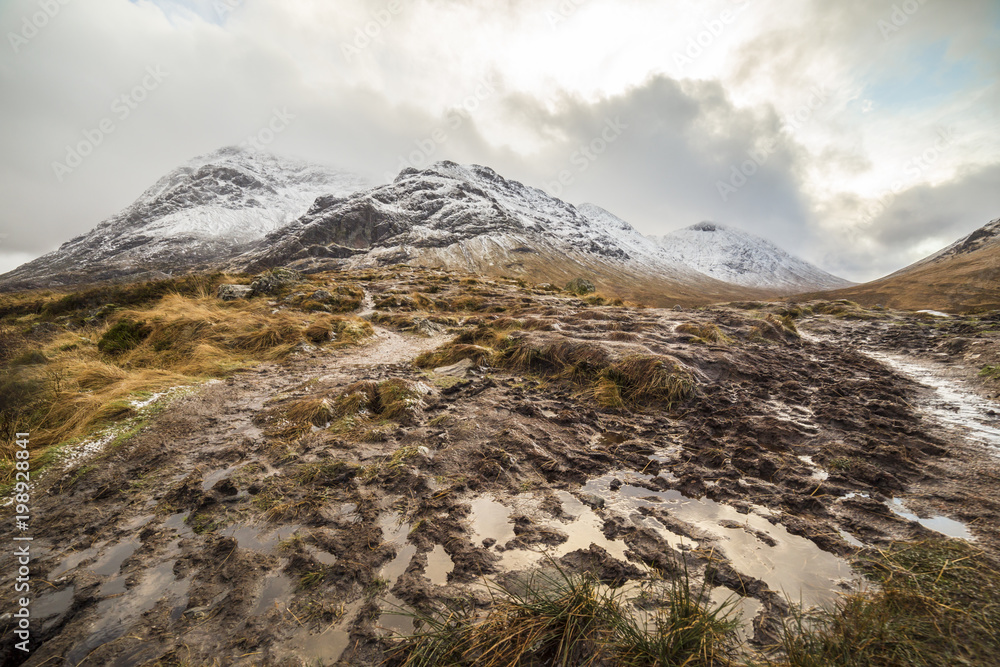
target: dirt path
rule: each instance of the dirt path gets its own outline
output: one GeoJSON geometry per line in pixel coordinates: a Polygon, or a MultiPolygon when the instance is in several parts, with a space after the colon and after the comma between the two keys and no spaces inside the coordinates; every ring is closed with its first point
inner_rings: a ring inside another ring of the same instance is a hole
{"type": "MultiPolygon", "coordinates": [[[[361,347],[329,351],[308,349],[283,364],[266,364],[226,380],[207,384],[193,394],[176,400],[156,422],[123,450],[90,460],[91,472],[79,478],[79,464],[61,479],[52,479],[48,496],[38,497],[35,513],[38,536],[34,543],[34,575],[39,593],[33,608],[36,638],[43,639],[57,627],[59,635],[44,642],[25,664],[95,664],[92,652],[135,633],[156,635],[163,626],[179,620],[189,606],[196,583],[191,568],[209,547],[192,528],[191,511],[170,512],[171,505],[184,505],[182,494],[206,492],[238,466],[254,464],[275,475],[254,418],[269,400],[310,382],[349,382],[390,372],[394,365],[407,365],[415,355],[441,344],[443,337],[415,337],[377,327],[374,339],[361,347]]],[[[234,584],[245,587],[244,595],[255,596],[254,581],[270,565],[280,565],[273,552],[277,541],[291,534],[285,528],[269,532],[254,516],[224,531],[257,548],[234,584]]],[[[115,665],[141,664],[163,652],[141,644],[116,657],[115,665]]],[[[230,500],[246,499],[246,491],[230,500]]],[[[265,589],[261,597],[274,596],[265,589]]]]}

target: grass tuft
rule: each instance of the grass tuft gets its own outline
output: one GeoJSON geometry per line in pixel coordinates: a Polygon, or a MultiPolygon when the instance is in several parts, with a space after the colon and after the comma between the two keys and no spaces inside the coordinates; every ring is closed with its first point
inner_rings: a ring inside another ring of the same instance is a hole
{"type": "Polygon", "coordinates": [[[499,667],[513,665],[543,665],[576,666],[615,665],[629,667],[684,665],[691,667],[728,664],[736,621],[729,620],[725,608],[709,608],[700,603],[700,595],[685,584],[674,585],[663,608],[650,617],[637,619],[623,599],[623,594],[601,583],[593,575],[571,576],[559,571],[555,574],[535,574],[520,587],[496,587],[492,607],[484,613],[467,606],[451,607],[436,615],[416,615],[425,630],[404,640],[392,656],[400,667],[427,667],[437,665],[499,667]]]}
{"type": "Polygon", "coordinates": [[[862,565],[880,586],[878,590],[848,595],[841,599],[834,610],[809,614],[798,612],[786,621],[783,642],[784,658],[771,664],[793,667],[850,667],[866,665],[904,665],[918,667],[942,667],[954,665],[995,665],[1000,651],[1000,573],[993,562],[969,544],[956,540],[932,540],[914,543],[898,543],[885,550],[869,552],[862,565]]]}

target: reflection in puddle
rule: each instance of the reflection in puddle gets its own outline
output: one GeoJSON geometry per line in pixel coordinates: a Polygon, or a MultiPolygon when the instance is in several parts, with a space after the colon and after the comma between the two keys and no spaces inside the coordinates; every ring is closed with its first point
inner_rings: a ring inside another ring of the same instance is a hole
{"type": "Polygon", "coordinates": [[[589,482],[584,490],[615,500],[608,507],[628,512],[643,506],[657,508],[715,538],[719,549],[739,573],[765,581],[770,589],[786,595],[793,601],[806,606],[830,606],[837,598],[837,588],[842,582],[856,578],[847,561],[822,550],[808,539],[790,534],[780,523],[772,524],[758,513],[741,514],[731,507],[708,499],[691,499],[676,491],[653,491],[629,485],[622,486],[616,497],[608,488],[611,476],[606,476],[589,482]],[[775,542],[775,546],[770,546],[753,533],[764,535],[775,542]],[[654,504],[649,498],[661,501],[654,504]]]}
{"type": "Polygon", "coordinates": [[[180,537],[190,537],[194,535],[194,531],[186,523],[187,519],[190,514],[190,510],[180,513],[172,514],[165,520],[163,525],[164,529],[176,531],[180,537]]]}
{"type": "Polygon", "coordinates": [[[337,563],[338,559],[336,556],[328,552],[317,549],[313,547],[309,547],[308,552],[315,560],[323,565],[331,566],[337,563]]]}
{"type": "Polygon", "coordinates": [[[149,514],[136,517],[124,525],[124,529],[127,531],[136,531],[146,526],[151,520],[155,518],[155,514],[149,514]]]}
{"type": "Polygon", "coordinates": [[[763,608],[762,604],[756,599],[749,597],[743,597],[727,588],[721,587],[715,587],[710,594],[711,604],[716,608],[726,605],[725,612],[730,619],[739,619],[740,623],[736,630],[743,641],[747,641],[754,636],[753,621],[763,608]]]}
{"type": "MultiPolygon", "coordinates": [[[[557,492],[563,504],[563,511],[570,519],[544,521],[545,527],[567,535],[567,541],[554,547],[539,550],[513,549],[501,552],[500,568],[506,571],[525,569],[537,565],[544,556],[556,559],[579,549],[588,549],[594,543],[619,561],[628,562],[624,540],[608,539],[603,533],[603,517],[606,513],[627,517],[631,523],[649,528],[669,544],[680,549],[714,549],[727,559],[740,574],[764,581],[770,589],[806,607],[830,606],[836,601],[839,589],[857,578],[847,561],[822,550],[809,539],[791,534],[779,523],[772,524],[767,518],[771,513],[764,508],[754,507],[750,513],[742,514],[732,507],[707,499],[691,499],[674,490],[655,491],[636,485],[651,480],[651,476],[618,471],[589,481],[580,491],[605,499],[606,507],[600,514],[567,492],[557,492]],[[690,525],[694,534],[705,536],[696,541],[670,530],[657,514],[690,525]],[[626,480],[616,492],[610,486],[613,479],[626,480]]],[[[512,536],[511,510],[488,495],[472,500],[471,526],[477,545],[483,538],[492,538],[501,543],[512,536]]],[[[858,545],[858,541],[848,535],[847,542],[858,545]]]]}
{"type": "Polygon", "coordinates": [[[96,574],[102,576],[109,576],[118,574],[122,563],[132,555],[139,547],[139,543],[130,540],[126,540],[111,548],[98,560],[89,568],[96,574]]]}
{"type": "Polygon", "coordinates": [[[485,539],[494,539],[498,545],[503,545],[515,537],[514,527],[510,519],[511,510],[494,499],[492,495],[487,494],[473,499],[470,503],[472,509],[470,520],[474,538],[472,543],[479,545],[485,539]]]}
{"type": "Polygon", "coordinates": [[[234,465],[221,470],[217,470],[203,477],[202,490],[207,491],[211,490],[215,484],[229,475],[237,469],[240,465],[234,465]]]}
{"type": "Polygon", "coordinates": [[[906,510],[902,499],[896,498],[889,503],[889,508],[897,515],[910,521],[915,522],[929,529],[950,537],[971,541],[975,539],[964,523],[944,516],[935,516],[928,518],[922,518],[915,514],[906,510]]]}
{"type": "Polygon", "coordinates": [[[346,606],[340,622],[319,633],[314,634],[310,632],[308,628],[301,628],[294,637],[292,644],[297,652],[310,661],[310,665],[314,661],[324,664],[332,664],[339,660],[342,654],[349,644],[350,636],[347,630],[363,601],[359,600],[346,606]]]}
{"type": "Polygon", "coordinates": [[[68,664],[80,664],[94,649],[123,635],[131,624],[135,622],[140,616],[151,609],[162,599],[167,598],[172,599],[185,598],[191,581],[189,577],[178,581],[173,574],[173,568],[176,561],[170,560],[150,569],[143,574],[139,583],[125,594],[118,597],[107,598],[98,603],[94,615],[96,620],[90,629],[90,634],[87,639],[76,645],[65,657],[68,664]]]}
{"type": "Polygon", "coordinates": [[[44,619],[55,616],[59,616],[67,612],[71,606],[75,593],[75,586],[71,585],[59,591],[40,596],[31,604],[31,613],[33,617],[40,619],[44,619]]]}
{"type": "Polygon", "coordinates": [[[268,527],[250,524],[232,524],[219,531],[219,535],[236,538],[238,547],[262,553],[271,553],[280,542],[293,536],[301,526],[297,524],[282,526],[268,531],[268,527]]]}
{"type": "Polygon", "coordinates": [[[425,569],[425,575],[434,586],[443,586],[448,584],[448,575],[454,570],[454,564],[451,558],[441,545],[435,545],[432,551],[427,554],[427,565],[425,569]]]}
{"type": "Polygon", "coordinates": [[[48,578],[53,581],[64,573],[76,568],[81,563],[97,555],[101,546],[106,543],[102,543],[67,556],[56,568],[49,573],[48,578]]]}
{"type": "MultiPolygon", "coordinates": [[[[407,569],[416,551],[416,546],[406,542],[410,529],[410,524],[402,521],[398,512],[388,512],[379,521],[383,534],[383,541],[395,545],[398,552],[393,560],[381,569],[379,576],[387,582],[386,590],[391,590],[399,578],[407,569]]],[[[387,593],[381,603],[382,612],[377,625],[391,633],[410,634],[413,630],[413,618],[407,615],[405,604],[391,593],[387,593]]]]}
{"type": "Polygon", "coordinates": [[[260,595],[254,608],[251,613],[252,616],[257,616],[265,613],[275,606],[278,600],[289,597],[292,590],[292,580],[283,573],[277,572],[269,574],[266,578],[260,595]]]}

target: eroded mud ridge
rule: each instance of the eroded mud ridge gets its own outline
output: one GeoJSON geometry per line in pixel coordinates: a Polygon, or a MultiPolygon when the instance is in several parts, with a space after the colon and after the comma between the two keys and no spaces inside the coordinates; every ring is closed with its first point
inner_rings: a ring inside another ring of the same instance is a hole
{"type": "Polygon", "coordinates": [[[367,285],[377,337],[355,349],[308,349],[279,365],[262,366],[178,399],[130,442],[88,466],[47,480],[34,509],[46,532],[36,539],[37,568],[51,584],[35,604],[36,630],[44,641],[26,664],[380,664],[398,634],[415,629],[407,609],[429,610],[444,600],[471,600],[485,609],[492,599],[484,583],[555,564],[569,572],[592,571],[608,582],[640,590],[651,568],[675,574],[684,566],[715,600],[737,597],[748,640],[768,644],[789,601],[823,605],[858,578],[848,563],[855,549],[945,531],[997,554],[996,460],[919,406],[923,386],[863,353],[833,318],[816,315],[809,326],[824,339],[800,338],[792,318],[743,309],[661,310],[608,305],[509,282],[459,279],[438,272],[407,270],[367,285]]]}

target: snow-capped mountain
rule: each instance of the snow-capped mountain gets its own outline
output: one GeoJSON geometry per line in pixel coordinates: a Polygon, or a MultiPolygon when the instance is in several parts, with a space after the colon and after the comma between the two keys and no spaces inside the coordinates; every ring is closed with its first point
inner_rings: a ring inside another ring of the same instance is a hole
{"type": "Polygon", "coordinates": [[[163,177],[128,208],[49,254],[0,277],[0,288],[7,290],[123,279],[133,280],[201,270],[258,271],[280,265],[307,271],[404,263],[562,284],[573,278],[587,277],[605,292],[660,305],[762,298],[792,286],[846,285],[752,236],[734,232],[700,250],[678,253],[676,243],[662,247],[619,218],[593,204],[572,205],[481,166],[439,162],[424,170],[404,169],[392,183],[372,188],[359,176],[239,148],[227,148],[196,159],[163,177]]]}
{"type": "Polygon", "coordinates": [[[123,277],[136,277],[153,272],[169,273],[211,266],[249,248],[255,242],[303,215],[319,195],[344,196],[370,185],[359,175],[237,147],[229,147],[194,159],[160,179],[127,208],[98,225],[95,229],[66,243],[57,250],[24,265],[0,278],[0,285],[9,289],[95,281],[123,277]]]}
{"type": "Polygon", "coordinates": [[[234,259],[226,268],[253,272],[279,265],[305,270],[404,263],[497,275],[522,276],[535,281],[563,282],[585,274],[609,292],[617,287],[642,285],[659,302],[689,301],[700,295],[712,295],[719,299],[743,297],[746,293],[671,260],[664,251],[625,222],[593,205],[576,207],[516,181],[505,179],[487,166],[463,166],[445,160],[423,170],[405,169],[392,183],[346,197],[325,197],[318,199],[308,213],[296,222],[269,235],[254,249],[234,259]]]}
{"type": "Polygon", "coordinates": [[[602,261],[634,264],[689,277],[698,277],[691,270],[670,262],[663,251],[625,222],[596,207],[585,205],[579,209],[539,190],[502,177],[490,168],[476,165],[463,166],[445,160],[423,170],[405,169],[392,183],[344,198],[334,196],[319,198],[304,217],[268,236],[267,242],[235,261],[272,263],[309,262],[311,258],[347,258],[363,256],[365,264],[461,256],[474,268],[518,259],[544,243],[569,253],[595,256],[602,261]],[[469,252],[470,244],[478,246],[475,252],[469,252]]]}
{"type": "Polygon", "coordinates": [[[828,273],[809,263],[793,256],[765,239],[743,231],[710,222],[703,222],[653,239],[663,249],[670,260],[697,270],[719,280],[741,286],[771,290],[789,294],[797,292],[843,288],[854,284],[828,273]]]}

